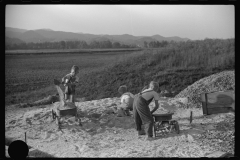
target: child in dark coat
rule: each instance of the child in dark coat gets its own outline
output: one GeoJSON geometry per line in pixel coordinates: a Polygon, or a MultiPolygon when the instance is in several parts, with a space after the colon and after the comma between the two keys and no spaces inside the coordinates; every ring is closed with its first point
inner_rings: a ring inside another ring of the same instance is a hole
{"type": "Polygon", "coordinates": [[[69,99],[69,101],[74,103],[75,101],[75,91],[76,85],[79,81],[79,77],[77,75],[79,72],[79,67],[75,65],[73,65],[73,67],[71,69],[71,73],[70,73],[66,75],[62,78],[62,83],[64,84],[65,88],[65,96],[64,94],[65,100],[67,100],[69,99]]]}

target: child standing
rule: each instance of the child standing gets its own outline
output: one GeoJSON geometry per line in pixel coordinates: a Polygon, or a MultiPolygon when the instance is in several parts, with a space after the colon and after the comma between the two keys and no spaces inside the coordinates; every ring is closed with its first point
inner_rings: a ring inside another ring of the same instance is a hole
{"type": "Polygon", "coordinates": [[[79,81],[79,77],[77,75],[79,72],[79,67],[75,65],[73,65],[71,69],[71,73],[68,74],[62,78],[62,83],[64,84],[65,88],[65,96],[64,94],[65,100],[68,100],[69,98],[69,101],[74,103],[75,101],[75,91],[76,85],[79,81]]]}

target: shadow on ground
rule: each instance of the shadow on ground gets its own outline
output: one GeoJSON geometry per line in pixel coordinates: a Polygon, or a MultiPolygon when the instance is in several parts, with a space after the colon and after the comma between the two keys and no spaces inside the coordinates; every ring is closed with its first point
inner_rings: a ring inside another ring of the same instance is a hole
{"type": "Polygon", "coordinates": [[[30,158],[39,157],[50,158],[54,158],[54,156],[45,152],[41,151],[37,149],[33,149],[35,150],[29,151],[28,157],[30,158]]]}

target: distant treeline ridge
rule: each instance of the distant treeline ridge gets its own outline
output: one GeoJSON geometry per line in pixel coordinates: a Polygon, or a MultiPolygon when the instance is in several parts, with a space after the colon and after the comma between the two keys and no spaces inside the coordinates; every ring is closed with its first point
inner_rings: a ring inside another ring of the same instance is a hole
{"type": "Polygon", "coordinates": [[[12,44],[8,43],[5,44],[5,49],[7,50],[26,49],[88,49],[115,48],[137,48],[141,47],[148,48],[155,48],[164,47],[170,43],[171,42],[164,41],[160,42],[158,41],[154,41],[148,42],[144,41],[143,47],[142,45],[128,44],[130,45],[124,44],[119,43],[121,42],[112,42],[108,40],[106,41],[93,41],[88,44],[86,41],[66,41],[52,42],[48,42],[32,43],[34,42],[26,43],[21,43],[15,44],[17,43],[12,44]]]}

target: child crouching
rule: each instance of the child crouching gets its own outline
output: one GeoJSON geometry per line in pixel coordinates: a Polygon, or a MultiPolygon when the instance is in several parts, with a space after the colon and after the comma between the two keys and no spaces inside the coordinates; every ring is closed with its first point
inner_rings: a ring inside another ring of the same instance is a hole
{"type": "Polygon", "coordinates": [[[133,110],[133,105],[134,95],[132,94],[133,93],[127,92],[127,86],[125,85],[121,86],[120,86],[118,90],[118,91],[121,95],[120,100],[121,98],[121,107],[120,107],[125,113],[125,115],[130,116],[129,110],[133,111],[131,110],[133,110]]]}

